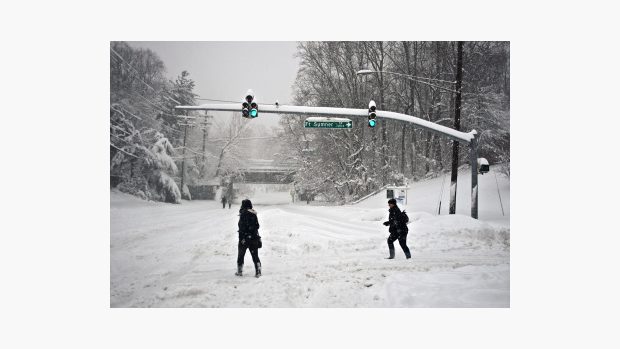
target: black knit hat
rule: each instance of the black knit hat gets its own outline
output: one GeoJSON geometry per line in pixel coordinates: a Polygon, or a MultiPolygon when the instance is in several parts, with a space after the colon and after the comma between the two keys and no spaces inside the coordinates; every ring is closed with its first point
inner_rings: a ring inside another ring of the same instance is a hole
{"type": "Polygon", "coordinates": [[[396,205],[397,204],[396,200],[392,198],[393,199],[389,199],[388,202],[388,204],[392,204],[396,205]]]}
{"type": "Polygon", "coordinates": [[[251,201],[248,199],[243,199],[241,205],[241,209],[252,209],[253,207],[251,201]]]}

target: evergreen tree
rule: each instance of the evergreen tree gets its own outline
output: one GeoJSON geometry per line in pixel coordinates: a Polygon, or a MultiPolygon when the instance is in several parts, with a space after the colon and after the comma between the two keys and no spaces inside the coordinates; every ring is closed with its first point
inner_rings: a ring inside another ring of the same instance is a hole
{"type": "Polygon", "coordinates": [[[173,82],[165,79],[165,67],[163,62],[153,51],[146,49],[135,49],[123,42],[112,42],[110,46],[110,153],[111,185],[116,186],[121,190],[146,199],[180,203],[181,194],[173,176],[178,170],[172,157],[174,150],[171,140],[176,143],[183,137],[173,108],[180,104],[194,104],[196,95],[193,93],[194,83],[189,77],[189,73],[185,71],[173,82]]]}

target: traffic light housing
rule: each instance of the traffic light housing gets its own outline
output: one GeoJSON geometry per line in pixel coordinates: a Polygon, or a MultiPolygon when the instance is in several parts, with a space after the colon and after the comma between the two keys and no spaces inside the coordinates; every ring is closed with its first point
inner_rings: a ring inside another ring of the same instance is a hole
{"type": "Polygon", "coordinates": [[[248,118],[250,113],[249,110],[250,106],[249,103],[248,103],[244,101],[242,104],[242,116],[246,118],[248,118]]]}
{"type": "Polygon", "coordinates": [[[247,91],[246,95],[245,100],[242,104],[242,116],[248,118],[254,118],[258,117],[258,106],[257,104],[254,100],[254,94],[252,90],[251,89],[247,91]]]}
{"type": "Polygon", "coordinates": [[[251,106],[250,112],[250,116],[251,118],[255,118],[258,117],[258,106],[256,102],[252,102],[250,106],[251,106]]]}
{"type": "Polygon", "coordinates": [[[372,128],[374,128],[376,125],[376,105],[374,101],[372,99],[369,104],[368,115],[368,126],[372,128]]]}

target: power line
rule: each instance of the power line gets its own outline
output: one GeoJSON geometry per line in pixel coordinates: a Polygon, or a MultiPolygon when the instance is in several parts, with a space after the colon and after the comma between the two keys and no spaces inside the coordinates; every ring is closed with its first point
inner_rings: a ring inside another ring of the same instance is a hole
{"type": "Polygon", "coordinates": [[[197,155],[202,155],[204,154],[195,151],[188,147],[182,146],[180,147],[174,148],[175,150],[180,149],[184,149],[189,151],[197,155]]]}
{"type": "Polygon", "coordinates": [[[457,91],[446,88],[436,85],[432,84],[428,82],[415,79],[410,79],[419,83],[425,84],[435,88],[445,90],[452,93],[457,93],[457,91]]]}
{"type": "Polygon", "coordinates": [[[198,100],[214,101],[221,102],[238,103],[240,103],[237,101],[222,100],[216,99],[200,98],[195,98],[198,100]]]}
{"type": "MultiPolygon", "coordinates": [[[[177,115],[171,114],[165,111],[156,105],[152,101],[147,98],[136,92],[130,92],[134,95],[137,95],[142,98],[151,105],[158,111],[165,115],[173,117],[177,117],[177,115]]],[[[128,112],[127,110],[123,108],[124,110],[128,112]]],[[[179,132],[181,131],[176,131],[179,132]]]]}
{"type": "MultiPolygon", "coordinates": [[[[182,133],[182,132],[171,127],[167,125],[162,122],[160,125],[161,127],[166,128],[170,131],[178,133],[182,133]]],[[[121,108],[131,115],[141,120],[143,120],[142,119],[131,113],[121,106],[121,108]]],[[[165,113],[167,114],[165,115],[173,116],[173,115],[165,113]]]]}
{"type": "MultiPolygon", "coordinates": [[[[139,117],[126,110],[123,106],[119,104],[120,108],[132,116],[138,119],[138,120],[142,120],[143,119],[139,117]]],[[[112,105],[111,108],[112,109],[116,111],[121,113],[124,117],[124,113],[122,111],[115,108],[116,103],[115,105],[112,105]]]]}
{"type": "Polygon", "coordinates": [[[132,69],[136,72],[137,76],[136,77],[148,87],[152,89],[154,92],[158,92],[155,89],[139,77],[140,73],[130,64],[118,53],[111,47],[110,48],[110,49],[112,52],[132,69]]]}
{"type": "Polygon", "coordinates": [[[110,127],[118,130],[126,134],[130,134],[130,133],[126,131],[123,127],[123,125],[116,123],[111,120],[110,121],[110,127]]]}
{"type": "Polygon", "coordinates": [[[174,99],[174,98],[164,95],[163,96],[163,97],[168,99],[180,105],[181,103],[174,99]]]}
{"type": "Polygon", "coordinates": [[[430,81],[435,81],[447,83],[453,84],[457,84],[456,83],[455,81],[449,81],[437,79],[427,77],[423,77],[415,76],[411,75],[412,77],[420,79],[426,79],[430,81]]]}
{"type": "Polygon", "coordinates": [[[131,135],[119,126],[115,124],[114,125],[112,122],[111,127],[114,129],[123,133],[127,135],[131,135]]]}
{"type": "Polygon", "coordinates": [[[144,158],[140,157],[137,156],[127,152],[115,145],[114,143],[110,142],[110,145],[120,151],[128,155],[139,159],[143,159],[144,161],[144,158]]]}
{"type": "MultiPolygon", "coordinates": [[[[159,111],[168,115],[172,116],[174,115],[170,114],[162,109],[161,108],[160,106],[156,105],[154,101],[148,98],[137,92],[131,91],[129,91],[130,94],[134,96],[139,96],[152,106],[159,111]]],[[[153,88],[152,87],[144,82],[145,84],[151,88],[153,88]]],[[[130,112],[125,109],[123,107],[123,109],[129,113],[130,112]]],[[[163,97],[167,97],[166,96],[162,94],[163,97]]],[[[180,104],[178,101],[174,100],[176,102],[180,104]]],[[[136,116],[134,115],[130,113],[132,116],[136,116]]],[[[153,89],[156,93],[158,92],[153,89]]],[[[137,78],[141,80],[139,77],[137,78]]],[[[138,118],[138,119],[142,120],[139,118],[138,118]]]]}
{"type": "Polygon", "coordinates": [[[147,98],[136,92],[129,92],[132,94],[137,95],[142,98],[156,109],[161,112],[170,116],[174,116],[176,115],[170,114],[162,109],[153,102],[147,98]]]}
{"type": "MultiPolygon", "coordinates": [[[[136,76],[138,79],[140,81],[155,92],[157,92],[158,91],[139,77],[140,73],[129,63],[119,54],[113,49],[110,46],[110,49],[114,54],[120,58],[122,62],[120,63],[124,63],[128,65],[137,74],[136,76]]],[[[181,103],[175,99],[170,96],[163,96],[168,98],[176,103],[180,105],[181,103]]],[[[167,92],[162,90],[161,92],[171,94],[167,92]]]]}
{"type": "MultiPolygon", "coordinates": [[[[200,98],[195,98],[196,100],[200,100],[213,101],[220,102],[237,103],[241,103],[241,101],[237,101],[223,100],[218,99],[200,98]]],[[[258,102],[256,103],[268,105],[274,104],[275,106],[275,101],[274,103],[262,102],[258,102]]],[[[284,105],[286,104],[279,103],[280,106],[284,105]]]]}
{"type": "MultiPolygon", "coordinates": [[[[160,124],[161,127],[169,129],[169,131],[175,132],[178,133],[182,133],[182,131],[178,130],[175,129],[163,123],[160,124]]],[[[123,110],[132,116],[140,120],[142,120],[143,119],[139,117],[130,112],[121,105],[119,104],[118,106],[123,110]]],[[[111,109],[113,109],[123,114],[122,112],[114,108],[111,109]]],[[[122,125],[114,124],[117,126],[121,126],[122,125]]],[[[171,116],[173,116],[170,114],[166,114],[171,116]]]]}
{"type": "Polygon", "coordinates": [[[175,129],[163,123],[162,122],[161,126],[166,128],[173,132],[179,133],[183,133],[182,131],[178,130],[175,129]]]}

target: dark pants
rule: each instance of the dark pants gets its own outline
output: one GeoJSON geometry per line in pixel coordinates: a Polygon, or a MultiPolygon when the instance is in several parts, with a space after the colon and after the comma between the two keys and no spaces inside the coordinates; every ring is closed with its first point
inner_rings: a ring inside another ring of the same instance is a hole
{"type": "Polygon", "coordinates": [[[249,249],[253,261],[256,267],[256,265],[261,262],[260,261],[258,254],[258,248],[254,243],[245,241],[247,242],[245,244],[241,244],[241,242],[239,242],[238,247],[238,253],[237,266],[238,264],[240,266],[244,264],[244,259],[246,251],[246,249],[249,249]]]}
{"type": "Polygon", "coordinates": [[[225,201],[221,203],[223,203],[223,208],[224,210],[226,206],[226,202],[225,201]]]}
{"type": "Polygon", "coordinates": [[[231,203],[229,201],[229,205],[228,203],[229,206],[229,210],[231,207],[231,203]]]}
{"type": "Polygon", "coordinates": [[[398,241],[406,256],[409,257],[411,256],[410,251],[407,245],[406,244],[407,234],[403,234],[399,236],[397,233],[390,233],[390,234],[387,240],[388,246],[390,250],[394,250],[394,246],[393,242],[397,240],[399,240],[398,241]]]}

